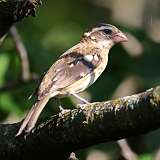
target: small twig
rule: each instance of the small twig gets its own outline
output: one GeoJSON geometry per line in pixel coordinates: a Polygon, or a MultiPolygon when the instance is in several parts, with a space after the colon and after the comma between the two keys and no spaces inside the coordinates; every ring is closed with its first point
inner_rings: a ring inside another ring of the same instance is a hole
{"type": "Polygon", "coordinates": [[[7,34],[3,35],[0,39],[0,47],[3,42],[7,34]]]}
{"type": "Polygon", "coordinates": [[[0,88],[0,92],[2,92],[14,89],[18,87],[23,85],[24,84],[32,81],[36,81],[38,78],[36,74],[32,74],[30,71],[28,56],[27,51],[25,47],[17,30],[16,27],[12,26],[10,30],[10,33],[13,38],[13,40],[15,43],[17,51],[17,53],[20,59],[21,65],[21,77],[20,77],[16,80],[8,83],[1,87],[0,88]]]}
{"type": "Polygon", "coordinates": [[[122,139],[116,142],[118,143],[118,144],[121,149],[121,153],[123,157],[127,160],[137,160],[138,159],[138,155],[137,157],[136,152],[135,154],[131,148],[130,148],[129,144],[128,144],[126,139],[122,139]]]}
{"type": "Polygon", "coordinates": [[[38,77],[34,76],[33,76],[29,79],[31,80],[25,81],[24,81],[20,79],[10,82],[6,84],[1,87],[0,88],[0,93],[7,91],[10,91],[21,86],[26,85],[24,84],[29,83],[33,81],[37,81],[38,77]]]}
{"type": "Polygon", "coordinates": [[[14,89],[15,88],[18,86],[22,85],[24,83],[19,80],[15,80],[17,81],[13,81],[8,83],[1,87],[0,88],[0,92],[3,92],[14,89]]]}
{"type": "Polygon", "coordinates": [[[17,53],[19,56],[21,63],[21,77],[23,81],[28,81],[31,77],[31,73],[29,67],[30,69],[29,64],[29,63],[27,51],[18,32],[15,26],[12,26],[10,30],[10,33],[13,38],[13,40],[15,43],[17,51],[17,53]]]}

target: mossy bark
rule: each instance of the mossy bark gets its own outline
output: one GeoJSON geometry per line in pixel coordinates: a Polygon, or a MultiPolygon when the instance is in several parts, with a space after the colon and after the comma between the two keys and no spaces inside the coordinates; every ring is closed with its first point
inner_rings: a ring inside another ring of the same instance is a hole
{"type": "Polygon", "coordinates": [[[0,159],[7,159],[15,157],[18,159],[26,159],[35,157],[39,156],[47,158],[51,156],[60,159],[64,159],[68,156],[70,152],[103,142],[107,142],[116,140],[132,136],[143,134],[156,129],[160,127],[160,86],[155,87],[157,88],[150,89],[142,93],[130,96],[124,97],[118,99],[105,102],[98,102],[92,103],[88,105],[84,105],[78,106],[78,108],[65,113],[61,113],[52,117],[48,121],[44,122],[39,125],[29,134],[24,136],[14,137],[21,123],[0,125],[0,159]]]}

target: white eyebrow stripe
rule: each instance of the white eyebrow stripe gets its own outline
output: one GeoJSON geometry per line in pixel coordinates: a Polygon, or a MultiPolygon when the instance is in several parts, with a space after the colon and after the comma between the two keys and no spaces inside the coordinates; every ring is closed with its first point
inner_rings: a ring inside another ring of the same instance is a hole
{"type": "Polygon", "coordinates": [[[108,28],[110,27],[106,27],[102,26],[103,27],[93,28],[91,32],[92,33],[96,31],[103,30],[107,28],[108,28]]]}
{"type": "Polygon", "coordinates": [[[93,55],[84,55],[83,59],[88,62],[92,62],[93,59],[93,55]]]}
{"type": "Polygon", "coordinates": [[[85,33],[84,35],[88,37],[89,36],[94,32],[101,30],[107,29],[111,29],[112,31],[112,27],[110,26],[103,26],[95,28],[94,28],[90,31],[85,33]]]}

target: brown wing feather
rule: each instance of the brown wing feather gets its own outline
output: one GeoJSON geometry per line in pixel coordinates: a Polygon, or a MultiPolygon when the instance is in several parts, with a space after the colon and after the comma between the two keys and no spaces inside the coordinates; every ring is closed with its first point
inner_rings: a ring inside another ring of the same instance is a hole
{"type": "MultiPolygon", "coordinates": [[[[68,86],[81,78],[81,74],[82,72],[84,77],[85,76],[94,70],[94,68],[100,63],[100,59],[99,57],[99,61],[88,62],[83,59],[84,55],[83,53],[71,52],[73,53],[66,54],[61,56],[57,62],[51,66],[47,73],[45,75],[40,85],[38,93],[38,99],[44,98],[43,97],[47,94],[49,94],[62,89],[68,86]]],[[[87,54],[98,54],[97,49],[96,52],[90,52],[87,54]]]]}

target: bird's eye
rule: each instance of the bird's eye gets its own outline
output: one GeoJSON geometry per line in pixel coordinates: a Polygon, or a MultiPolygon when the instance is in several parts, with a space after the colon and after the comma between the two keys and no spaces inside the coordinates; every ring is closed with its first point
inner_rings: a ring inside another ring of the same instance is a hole
{"type": "Polygon", "coordinates": [[[111,34],[112,33],[112,29],[105,29],[102,31],[106,34],[111,34]]]}

